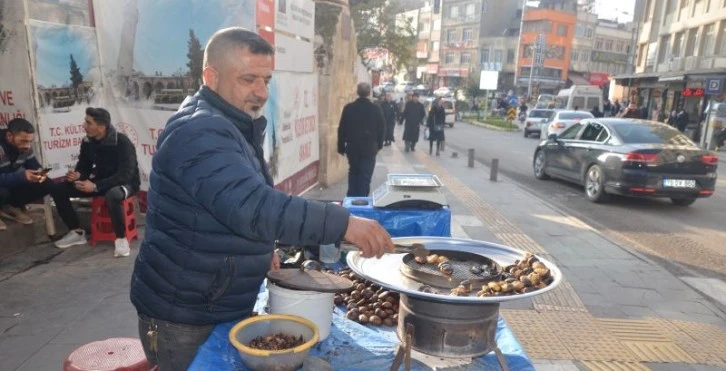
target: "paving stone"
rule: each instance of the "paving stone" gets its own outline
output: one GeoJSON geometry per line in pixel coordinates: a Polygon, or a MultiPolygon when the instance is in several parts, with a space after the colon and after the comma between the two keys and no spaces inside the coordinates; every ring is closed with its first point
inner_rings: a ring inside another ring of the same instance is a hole
{"type": "Polygon", "coordinates": [[[124,301],[121,297],[112,297],[103,300],[95,306],[81,318],[71,323],[57,336],[50,343],[67,344],[84,344],[95,341],[113,337],[139,337],[137,326],[129,326],[129,323],[134,323],[137,313],[133,306],[126,297],[124,301]],[[115,313],[110,318],[108,313],[115,313]]]}
{"type": "Polygon", "coordinates": [[[599,303],[602,305],[586,305],[587,310],[595,317],[600,318],[610,318],[625,319],[629,318],[627,314],[620,309],[620,306],[615,306],[603,305],[606,303],[599,303]]]}
{"type": "Polygon", "coordinates": [[[467,235],[472,239],[477,240],[492,242],[499,244],[507,244],[502,241],[493,233],[488,229],[484,227],[474,227],[462,226],[462,228],[467,235]]]}
{"type": "Polygon", "coordinates": [[[60,369],[63,367],[63,363],[66,357],[77,348],[84,344],[48,344],[41,349],[20,366],[16,371],[26,371],[49,370],[60,369]]]}
{"type": "Polygon", "coordinates": [[[533,360],[533,365],[537,371],[578,371],[580,370],[573,361],[563,360],[533,360]]]}
{"type": "Polygon", "coordinates": [[[709,371],[724,370],[720,367],[715,367],[698,365],[694,365],[682,363],[645,363],[652,371],[709,371]]]}
{"type": "Polygon", "coordinates": [[[639,306],[619,305],[618,309],[624,313],[627,318],[632,319],[639,319],[656,316],[656,312],[652,308],[645,306],[639,306]]]}

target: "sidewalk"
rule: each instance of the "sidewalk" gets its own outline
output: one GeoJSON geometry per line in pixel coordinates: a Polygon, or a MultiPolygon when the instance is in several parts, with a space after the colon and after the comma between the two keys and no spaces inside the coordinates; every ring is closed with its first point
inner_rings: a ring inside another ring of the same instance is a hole
{"type": "MultiPolygon", "coordinates": [[[[564,273],[565,280],[560,287],[533,300],[521,300],[504,304],[502,313],[539,370],[626,370],[685,370],[726,368],[726,313],[674,276],[645,257],[613,244],[583,222],[559,212],[504,177],[495,183],[488,181],[489,169],[477,163],[473,169],[467,167],[465,154],[453,160],[450,147],[439,157],[428,156],[428,142],[420,142],[416,153],[403,153],[401,142],[381,150],[371,187],[384,183],[387,173],[435,173],[442,179],[453,214],[452,229],[453,236],[497,242],[542,255],[556,263],[564,273]]],[[[0,261],[0,370],[59,370],[66,355],[81,344],[110,337],[137,336],[135,311],[128,298],[129,279],[139,243],[133,243],[131,259],[113,259],[111,245],[81,246],[60,251],[47,244],[30,247],[22,254],[17,254],[0,261]]],[[[348,182],[344,180],[330,188],[310,190],[304,197],[312,199],[343,200],[348,182]]],[[[396,138],[400,138],[401,127],[397,126],[396,138]]]]}

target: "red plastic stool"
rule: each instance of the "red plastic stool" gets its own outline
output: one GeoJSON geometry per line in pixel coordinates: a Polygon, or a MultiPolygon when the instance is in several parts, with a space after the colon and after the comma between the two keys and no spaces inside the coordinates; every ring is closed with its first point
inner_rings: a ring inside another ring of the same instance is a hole
{"type": "Polygon", "coordinates": [[[111,338],[101,341],[93,342],[82,346],[76,349],[65,359],[63,369],[65,371],[148,371],[148,364],[140,340],[135,338],[111,338]]]}
{"type": "MultiPolygon", "coordinates": [[[[90,244],[95,247],[97,242],[104,241],[109,241],[113,242],[117,239],[113,229],[108,208],[104,197],[95,197],[92,199],[91,230],[90,244]]],[[[134,239],[138,239],[138,235],[136,219],[136,214],[134,204],[135,197],[132,196],[122,201],[122,205],[124,214],[125,237],[129,242],[134,239]]]]}

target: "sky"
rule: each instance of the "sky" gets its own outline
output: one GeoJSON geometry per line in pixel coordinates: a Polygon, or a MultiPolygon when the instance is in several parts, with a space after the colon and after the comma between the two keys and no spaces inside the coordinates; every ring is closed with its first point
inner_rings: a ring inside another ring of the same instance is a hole
{"type": "MultiPolygon", "coordinates": [[[[138,20],[134,44],[134,69],[151,76],[156,71],[161,71],[163,75],[169,76],[181,68],[183,72],[187,71],[187,42],[189,38],[189,29],[193,29],[203,47],[214,31],[223,27],[241,26],[252,30],[255,23],[254,0],[137,0],[138,20]]],[[[115,69],[120,46],[118,35],[122,34],[123,22],[127,15],[126,6],[135,2],[126,0],[100,2],[101,6],[95,11],[104,25],[102,32],[108,32],[100,43],[103,63],[115,69]]]]}
{"type": "Polygon", "coordinates": [[[635,4],[635,0],[597,0],[596,7],[596,11],[599,17],[599,18],[614,19],[617,17],[620,22],[627,22],[632,21],[635,4]],[[624,11],[627,15],[623,14],[624,11]]]}
{"type": "Polygon", "coordinates": [[[58,87],[70,85],[70,54],[72,54],[83,76],[85,81],[89,81],[89,71],[96,63],[96,43],[93,29],[78,26],[70,27],[63,26],[40,22],[30,21],[30,28],[36,63],[36,77],[38,85],[49,87],[54,85],[58,87]]]}

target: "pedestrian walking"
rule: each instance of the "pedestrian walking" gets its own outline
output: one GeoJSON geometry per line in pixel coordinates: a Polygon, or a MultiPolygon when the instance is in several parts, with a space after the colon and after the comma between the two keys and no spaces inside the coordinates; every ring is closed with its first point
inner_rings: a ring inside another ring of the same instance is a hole
{"type": "Polygon", "coordinates": [[[367,197],[370,192],[370,184],[375,166],[377,153],[383,146],[385,126],[384,114],[379,106],[370,101],[369,97],[371,92],[370,83],[359,83],[357,89],[358,100],[346,105],[343,110],[338,130],[338,153],[347,156],[349,164],[348,186],[347,197],[367,197]]]}
{"type": "Polygon", "coordinates": [[[420,128],[426,115],[425,109],[422,103],[419,102],[419,95],[415,92],[410,100],[406,105],[403,114],[405,124],[403,138],[405,145],[405,151],[415,151],[415,146],[419,139],[420,132],[420,128]]]}
{"type": "Polygon", "coordinates": [[[385,99],[381,104],[381,109],[382,109],[385,121],[385,131],[384,146],[390,146],[392,142],[395,142],[394,133],[394,129],[399,110],[398,106],[392,97],[391,93],[386,93],[385,99]]]}
{"type": "Polygon", "coordinates": [[[621,109],[622,108],[620,102],[617,100],[616,99],[612,107],[611,117],[619,117],[621,109]]]}
{"type": "Polygon", "coordinates": [[[268,270],[280,268],[279,256],[273,252],[275,241],[285,244],[302,245],[332,244],[344,239],[360,247],[363,256],[381,256],[384,251],[393,251],[393,244],[387,232],[375,221],[350,216],[346,209],[331,203],[323,203],[286,194],[274,188],[273,179],[264,160],[263,145],[266,121],[261,115],[268,96],[268,83],[272,77],[274,48],[258,35],[241,28],[222,29],[211,36],[203,53],[203,85],[195,95],[186,99],[159,136],[150,174],[149,205],[146,218],[146,231],[131,279],[130,296],[139,316],[139,334],[149,367],[163,371],[186,370],[217,324],[239,321],[251,316],[260,287],[268,270]]]}
{"type": "Polygon", "coordinates": [[[428,138],[430,145],[429,155],[433,154],[434,142],[436,145],[436,156],[439,156],[442,145],[445,138],[444,134],[444,130],[446,113],[441,98],[437,98],[432,104],[429,113],[427,121],[427,127],[429,131],[429,138],[428,138]]]}

